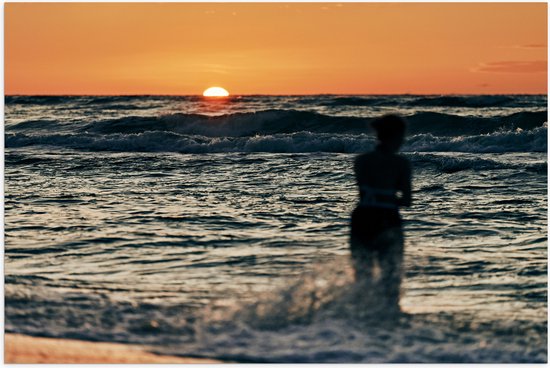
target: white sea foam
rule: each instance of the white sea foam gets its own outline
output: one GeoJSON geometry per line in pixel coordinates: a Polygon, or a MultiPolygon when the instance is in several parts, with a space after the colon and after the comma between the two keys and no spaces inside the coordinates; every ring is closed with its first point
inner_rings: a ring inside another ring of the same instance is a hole
{"type": "MultiPolygon", "coordinates": [[[[374,136],[363,134],[355,135],[347,134],[303,132],[246,136],[245,137],[221,136],[210,137],[198,135],[189,135],[172,132],[156,131],[147,131],[138,133],[123,133],[101,134],[84,133],[76,134],[44,134],[6,133],[6,147],[11,148],[34,146],[51,146],[96,151],[155,152],[205,153],[226,152],[325,152],[358,153],[372,149],[376,142],[374,136]]],[[[469,152],[473,153],[524,152],[545,152],[547,148],[547,126],[530,130],[500,131],[483,135],[450,137],[422,134],[410,136],[402,149],[403,152],[469,152]]]]}
{"type": "Polygon", "coordinates": [[[176,350],[168,348],[160,351],[185,355],[186,353],[244,362],[323,363],[439,363],[544,362],[547,358],[542,336],[543,326],[519,320],[513,321],[480,319],[468,314],[437,313],[411,314],[405,313],[388,315],[376,297],[377,293],[363,284],[354,282],[350,265],[346,258],[336,258],[332,262],[317,266],[313,271],[286,287],[257,295],[254,302],[223,301],[220,306],[212,305],[205,311],[202,321],[198,326],[196,341],[176,350]],[[526,350],[525,334],[529,334],[531,342],[526,350]]]}

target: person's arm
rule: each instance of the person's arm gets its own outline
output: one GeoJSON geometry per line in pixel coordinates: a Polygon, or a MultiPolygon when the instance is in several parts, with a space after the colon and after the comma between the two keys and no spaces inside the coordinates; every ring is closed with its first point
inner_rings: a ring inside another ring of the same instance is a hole
{"type": "Polygon", "coordinates": [[[410,206],[412,201],[411,188],[411,168],[409,162],[405,160],[401,173],[399,185],[399,190],[400,188],[402,194],[400,198],[399,197],[397,202],[398,206],[410,206]]]}

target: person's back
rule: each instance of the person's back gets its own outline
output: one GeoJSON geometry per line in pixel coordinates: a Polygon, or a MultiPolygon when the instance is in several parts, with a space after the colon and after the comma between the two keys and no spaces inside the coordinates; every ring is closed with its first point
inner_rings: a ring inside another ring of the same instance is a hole
{"type": "Polygon", "coordinates": [[[386,291],[388,307],[398,308],[401,266],[403,254],[403,238],[401,224],[401,218],[398,210],[399,206],[409,206],[411,202],[411,171],[409,161],[397,153],[404,139],[406,123],[401,117],[394,115],[387,115],[374,121],[373,126],[377,132],[379,144],[374,151],[360,155],[356,158],[354,168],[360,196],[359,202],[352,214],[351,229],[351,249],[357,281],[372,281],[374,277],[374,270],[375,264],[379,265],[381,271],[380,284],[386,291]]]}
{"type": "Polygon", "coordinates": [[[366,188],[383,193],[388,193],[388,195],[379,199],[396,206],[406,206],[410,205],[410,165],[407,159],[392,152],[385,151],[380,146],[371,152],[360,155],[356,158],[354,168],[357,183],[360,190],[360,199],[362,204],[366,200],[365,195],[366,188]],[[389,193],[394,194],[389,198],[389,193]]]}

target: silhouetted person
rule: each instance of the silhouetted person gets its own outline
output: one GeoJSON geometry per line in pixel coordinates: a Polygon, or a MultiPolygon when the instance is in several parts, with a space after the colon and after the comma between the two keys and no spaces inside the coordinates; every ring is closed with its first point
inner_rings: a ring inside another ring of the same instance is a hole
{"type": "Polygon", "coordinates": [[[371,152],[359,155],[355,161],[354,169],[360,194],[360,201],[352,213],[351,226],[351,250],[356,280],[376,288],[384,299],[388,310],[398,311],[401,279],[401,269],[403,257],[403,242],[402,221],[398,210],[399,206],[411,206],[411,170],[409,160],[397,154],[404,140],[406,128],[406,121],[398,115],[386,115],[373,121],[371,125],[376,131],[379,145],[371,152]]]}

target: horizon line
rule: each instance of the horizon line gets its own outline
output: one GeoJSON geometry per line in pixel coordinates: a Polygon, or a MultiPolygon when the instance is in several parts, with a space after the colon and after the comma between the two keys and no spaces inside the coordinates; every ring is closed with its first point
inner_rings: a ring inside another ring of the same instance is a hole
{"type": "MultiPolygon", "coordinates": [[[[532,93],[534,92],[514,92],[510,93],[287,93],[289,94],[281,93],[270,94],[262,93],[255,93],[231,94],[226,97],[222,97],[219,99],[227,98],[249,96],[491,96],[530,95],[537,96],[548,95],[548,92],[532,93]]],[[[15,93],[13,94],[4,94],[4,97],[31,97],[106,97],[110,97],[125,96],[129,97],[136,96],[174,97],[206,97],[201,94],[172,94],[150,93],[145,93],[99,94],[89,94],[85,93],[79,94],[70,93],[66,94],[61,93],[47,94],[40,93],[36,94],[23,93],[21,94],[15,93]]]]}

